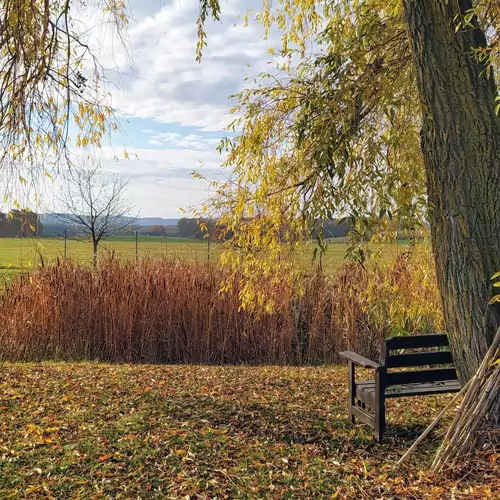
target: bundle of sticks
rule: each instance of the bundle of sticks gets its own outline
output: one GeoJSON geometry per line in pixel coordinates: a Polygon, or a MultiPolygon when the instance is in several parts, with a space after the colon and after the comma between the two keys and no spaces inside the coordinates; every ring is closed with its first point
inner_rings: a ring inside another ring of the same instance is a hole
{"type": "Polygon", "coordinates": [[[447,469],[453,469],[457,464],[465,463],[472,453],[480,447],[494,445],[500,441],[500,327],[496,333],[495,337],[476,374],[448,404],[406,453],[400,458],[398,465],[403,462],[411,455],[418,445],[438,423],[448,410],[464,395],[463,399],[440,447],[433,462],[432,469],[437,472],[447,469]]]}
{"type": "Polygon", "coordinates": [[[499,328],[491,345],[476,374],[471,380],[462,402],[452,423],[447,432],[442,445],[438,451],[432,466],[433,470],[440,471],[446,468],[454,468],[459,462],[464,460],[479,447],[496,442],[500,436],[500,328],[499,328]]]}

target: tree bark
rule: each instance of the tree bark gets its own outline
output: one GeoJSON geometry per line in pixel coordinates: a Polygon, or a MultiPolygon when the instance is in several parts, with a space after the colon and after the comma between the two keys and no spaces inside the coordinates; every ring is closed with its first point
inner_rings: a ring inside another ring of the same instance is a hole
{"type": "Polygon", "coordinates": [[[472,48],[487,47],[485,35],[473,19],[475,29],[469,28],[456,30],[457,16],[472,8],[471,0],[406,0],[405,5],[405,16],[415,64],[417,81],[421,97],[423,116],[421,142],[426,171],[432,238],[439,287],[443,302],[446,329],[450,336],[453,354],[462,381],[469,380],[478,368],[500,324],[500,312],[498,306],[489,306],[488,302],[493,293],[491,278],[494,273],[500,271],[500,119],[495,113],[496,87],[492,72],[488,77],[482,65],[472,56],[472,48]]]}
{"type": "Polygon", "coordinates": [[[98,242],[94,240],[93,241],[93,265],[95,269],[97,267],[98,257],[98,242]]]}

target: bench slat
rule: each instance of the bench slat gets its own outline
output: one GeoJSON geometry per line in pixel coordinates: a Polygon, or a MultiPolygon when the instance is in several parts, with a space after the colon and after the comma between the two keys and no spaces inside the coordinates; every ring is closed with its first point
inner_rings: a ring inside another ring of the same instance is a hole
{"type": "Polygon", "coordinates": [[[400,385],[416,383],[427,382],[453,380],[458,379],[455,368],[443,368],[439,369],[419,370],[413,371],[387,373],[387,386],[396,385],[400,385]]]}
{"type": "Polygon", "coordinates": [[[376,404],[375,399],[375,381],[371,381],[363,382],[356,384],[356,388],[355,395],[357,399],[363,402],[369,406],[369,407],[374,409],[376,404]]]}
{"type": "Polygon", "coordinates": [[[453,358],[450,351],[444,351],[440,352],[427,352],[407,354],[389,355],[386,359],[386,368],[406,367],[421,366],[429,365],[448,364],[453,363],[453,358]]]}
{"type": "Polygon", "coordinates": [[[412,386],[392,386],[386,389],[386,398],[421,396],[436,394],[453,393],[461,391],[461,383],[457,380],[452,380],[439,383],[424,383],[412,386]]]}
{"type": "Polygon", "coordinates": [[[354,416],[356,417],[362,422],[368,425],[373,428],[375,428],[375,420],[374,416],[371,415],[360,407],[356,405],[353,409],[354,416]]]}
{"type": "Polygon", "coordinates": [[[423,348],[432,347],[448,346],[449,344],[448,336],[445,334],[431,334],[429,335],[403,336],[389,338],[384,341],[388,348],[393,350],[398,349],[423,348]]]}
{"type": "MultiPolygon", "coordinates": [[[[449,380],[438,382],[427,382],[410,385],[399,385],[387,387],[385,394],[386,398],[414,396],[459,392],[461,388],[461,383],[457,380],[449,380]]],[[[375,401],[374,397],[375,391],[375,380],[359,382],[356,386],[356,398],[362,401],[372,407],[375,401]]]]}

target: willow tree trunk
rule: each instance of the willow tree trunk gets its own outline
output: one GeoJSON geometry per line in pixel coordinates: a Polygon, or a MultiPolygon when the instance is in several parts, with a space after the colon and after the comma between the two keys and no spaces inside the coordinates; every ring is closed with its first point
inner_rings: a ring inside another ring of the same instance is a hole
{"type": "Polygon", "coordinates": [[[439,287],[443,301],[446,327],[451,339],[452,349],[461,380],[466,380],[475,373],[500,323],[500,312],[497,306],[487,306],[493,291],[490,277],[500,270],[500,119],[495,113],[496,87],[492,72],[487,76],[484,66],[476,61],[472,55],[472,48],[486,47],[485,35],[475,24],[475,29],[455,30],[460,15],[472,7],[471,0],[405,0],[405,14],[421,98],[423,116],[421,142],[426,170],[433,246],[439,287]]]}

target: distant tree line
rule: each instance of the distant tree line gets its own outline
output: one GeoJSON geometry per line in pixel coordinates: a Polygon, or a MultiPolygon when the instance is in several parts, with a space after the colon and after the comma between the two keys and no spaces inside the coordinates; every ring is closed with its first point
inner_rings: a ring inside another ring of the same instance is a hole
{"type": "MultiPolygon", "coordinates": [[[[6,214],[0,212],[0,237],[61,237],[65,235],[70,238],[82,235],[73,227],[63,222],[64,214],[56,214],[55,220],[42,224],[39,215],[27,209],[15,209],[6,214]]],[[[140,236],[175,237],[195,239],[200,240],[204,239],[209,235],[212,240],[226,239],[231,235],[226,235],[221,227],[217,225],[215,220],[192,218],[182,218],[177,221],[177,225],[161,225],[157,224],[146,226],[131,225],[122,231],[118,230],[116,234],[130,234],[131,230],[137,231],[140,236]]],[[[349,224],[342,224],[332,220],[315,221],[309,237],[315,240],[320,234],[324,239],[344,237],[349,230],[349,224]]],[[[402,233],[397,236],[403,239],[407,237],[402,233]]],[[[422,237],[418,232],[416,240],[422,237]]]]}
{"type": "Polygon", "coordinates": [[[314,240],[321,234],[323,238],[331,238],[344,237],[350,228],[348,224],[341,224],[336,221],[330,220],[323,221],[316,221],[311,236],[314,240]]]}
{"type": "MultiPolygon", "coordinates": [[[[211,239],[216,240],[226,239],[231,236],[224,233],[224,229],[217,225],[215,220],[192,218],[180,218],[177,224],[177,232],[176,236],[184,238],[203,239],[209,234],[211,239]]],[[[340,223],[334,220],[315,220],[311,225],[309,232],[309,237],[315,241],[319,235],[324,239],[345,237],[351,228],[348,223],[340,223]]],[[[398,232],[397,239],[406,239],[410,236],[402,229],[398,232]]],[[[417,229],[414,233],[413,238],[418,239],[423,239],[423,231],[417,229]]],[[[364,238],[368,241],[372,234],[367,230],[364,238]]],[[[159,226],[164,228],[166,226],[159,226]]]]}
{"type": "Polygon", "coordinates": [[[13,209],[6,213],[0,213],[0,237],[32,237],[40,235],[43,229],[43,225],[40,221],[39,215],[27,209],[13,209]]]}
{"type": "Polygon", "coordinates": [[[50,238],[56,238],[61,237],[65,235],[69,238],[73,238],[78,236],[79,234],[76,229],[60,223],[52,222],[54,223],[47,223],[43,224],[43,227],[38,236],[50,238]]]}
{"type": "Polygon", "coordinates": [[[166,237],[174,237],[178,236],[178,230],[176,225],[160,225],[156,224],[154,225],[135,227],[139,235],[155,236],[166,237]]]}
{"type": "MultiPolygon", "coordinates": [[[[201,239],[205,238],[208,233],[212,239],[220,239],[224,232],[223,228],[218,227],[215,220],[192,218],[182,218],[178,220],[177,228],[178,236],[185,238],[201,239]]],[[[345,236],[350,227],[346,224],[341,224],[332,220],[316,221],[313,225],[313,229],[311,232],[311,238],[316,239],[320,233],[325,238],[333,238],[345,236]]]]}
{"type": "Polygon", "coordinates": [[[226,240],[231,237],[223,227],[217,223],[217,221],[213,219],[185,218],[181,218],[178,222],[177,227],[178,233],[178,237],[185,238],[200,239],[204,239],[208,237],[213,240],[226,240]]]}
{"type": "Polygon", "coordinates": [[[208,234],[212,234],[215,226],[215,222],[210,220],[201,219],[195,218],[180,218],[177,224],[178,236],[184,238],[202,239],[208,234]]]}

